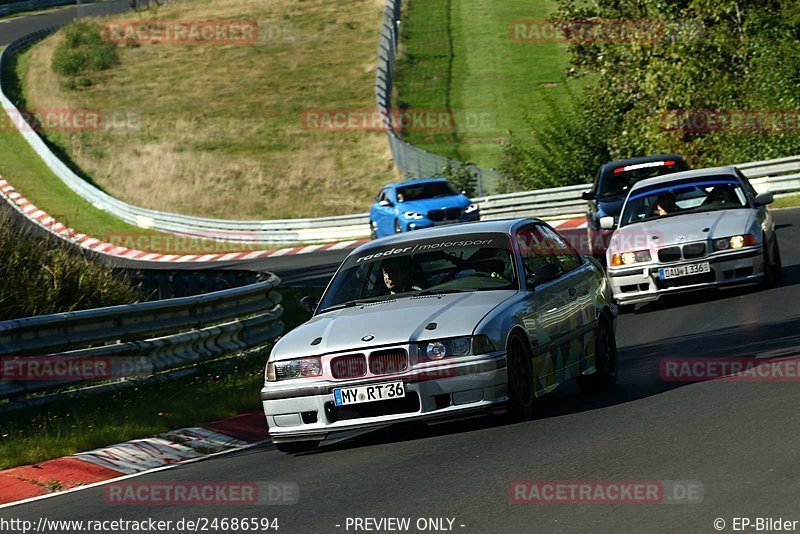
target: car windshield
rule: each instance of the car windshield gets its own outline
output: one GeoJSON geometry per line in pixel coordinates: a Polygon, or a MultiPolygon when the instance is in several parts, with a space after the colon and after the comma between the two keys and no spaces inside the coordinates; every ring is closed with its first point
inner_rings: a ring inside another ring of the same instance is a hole
{"type": "Polygon", "coordinates": [[[459,194],[452,188],[448,182],[444,181],[438,182],[430,182],[404,186],[397,188],[397,196],[398,202],[402,202],[450,196],[459,194]]]}
{"type": "Polygon", "coordinates": [[[518,288],[509,235],[501,233],[484,233],[478,234],[421,239],[396,245],[368,249],[360,253],[349,256],[332,281],[318,308],[321,312],[342,307],[385,300],[431,294],[498,290],[518,288]]]}
{"type": "Polygon", "coordinates": [[[703,177],[698,179],[658,185],[633,193],[627,201],[621,219],[621,225],[684,214],[729,209],[739,209],[748,207],[748,202],[740,181],[727,177],[703,177]]]}
{"type": "Polygon", "coordinates": [[[634,184],[645,179],[665,175],[689,169],[687,165],[681,160],[661,160],[653,162],[624,165],[605,171],[600,180],[598,187],[598,197],[625,196],[634,184]]]}

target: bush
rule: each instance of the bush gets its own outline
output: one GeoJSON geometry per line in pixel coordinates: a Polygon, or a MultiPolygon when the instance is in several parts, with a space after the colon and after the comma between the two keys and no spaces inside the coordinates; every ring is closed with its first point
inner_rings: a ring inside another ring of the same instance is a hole
{"type": "Polygon", "coordinates": [[[477,172],[473,170],[473,163],[465,163],[458,166],[454,166],[450,164],[446,165],[442,170],[440,174],[443,178],[447,179],[459,192],[463,191],[466,196],[471,197],[477,195],[478,183],[478,176],[477,172]]]}
{"type": "Polygon", "coordinates": [[[88,86],[92,84],[91,74],[108,69],[117,64],[119,60],[116,46],[104,40],[101,26],[94,22],[83,21],[67,26],[63,31],[63,39],[57,47],[54,53],[52,65],[54,71],[67,78],[65,86],[72,89],[88,86]]]}
{"type": "Polygon", "coordinates": [[[117,278],[110,269],[100,267],[54,238],[44,239],[31,235],[16,227],[4,208],[0,208],[0,320],[137,302],[142,297],[128,281],[117,278]]]}

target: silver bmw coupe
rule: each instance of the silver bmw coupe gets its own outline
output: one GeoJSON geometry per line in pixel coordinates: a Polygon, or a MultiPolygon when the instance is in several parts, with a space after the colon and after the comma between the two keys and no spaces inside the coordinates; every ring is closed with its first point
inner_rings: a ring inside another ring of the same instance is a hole
{"type": "MultiPolygon", "coordinates": [[[[781,255],[774,220],[766,206],[773,202],[773,193],[758,193],[743,174],[735,166],[688,171],[640,181],[630,190],[607,252],[608,275],[615,299],[622,310],[629,310],[636,304],[655,300],[664,294],[716,287],[774,282],[781,271],[781,255]]],[[[614,220],[605,217],[600,224],[605,228],[614,228],[614,220]]]]}
{"type": "Polygon", "coordinates": [[[587,389],[614,385],[618,371],[615,335],[616,310],[601,264],[579,254],[554,230],[541,220],[527,219],[481,222],[423,230],[375,240],[354,250],[340,267],[318,303],[306,297],[300,303],[313,317],[277,341],[268,360],[261,397],[272,440],[283,452],[302,452],[396,422],[427,421],[468,416],[484,411],[509,411],[522,416],[532,413],[537,398],[573,378],[587,389]]]}

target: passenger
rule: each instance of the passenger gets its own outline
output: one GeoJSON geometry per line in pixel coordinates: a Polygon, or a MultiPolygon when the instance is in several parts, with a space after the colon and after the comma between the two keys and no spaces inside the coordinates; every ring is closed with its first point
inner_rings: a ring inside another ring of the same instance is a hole
{"type": "Polygon", "coordinates": [[[678,210],[674,195],[671,193],[664,193],[657,198],[656,205],[656,212],[659,216],[663,216],[671,214],[678,210]]]}

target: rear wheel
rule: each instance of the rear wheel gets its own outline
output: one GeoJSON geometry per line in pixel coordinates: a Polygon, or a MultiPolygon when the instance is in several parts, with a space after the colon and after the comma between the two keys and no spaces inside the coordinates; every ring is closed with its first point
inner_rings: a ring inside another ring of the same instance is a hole
{"type": "Polygon", "coordinates": [[[605,317],[601,317],[596,333],[596,343],[595,360],[596,372],[591,375],[581,375],[577,377],[577,381],[581,388],[585,390],[593,390],[610,387],[616,383],[618,374],[618,365],[617,350],[614,332],[609,320],[605,317]]]}
{"type": "Polygon", "coordinates": [[[370,238],[373,239],[377,239],[378,235],[377,234],[377,223],[374,221],[370,221],[370,238]]]}
{"type": "Polygon", "coordinates": [[[302,441],[288,442],[274,443],[278,451],[289,454],[295,454],[313,451],[318,447],[319,443],[320,442],[311,440],[312,441],[302,441]]]}
{"type": "Polygon", "coordinates": [[[533,369],[532,358],[521,336],[514,335],[509,342],[507,363],[509,410],[513,416],[527,417],[533,413],[535,406],[535,399],[533,379],[533,369]]]}

